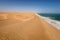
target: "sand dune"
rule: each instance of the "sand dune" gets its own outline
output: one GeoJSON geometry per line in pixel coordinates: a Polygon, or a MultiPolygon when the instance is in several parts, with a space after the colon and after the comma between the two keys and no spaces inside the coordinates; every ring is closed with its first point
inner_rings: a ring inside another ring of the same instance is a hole
{"type": "Polygon", "coordinates": [[[7,14],[0,14],[0,20],[4,20],[7,19],[7,14]]]}
{"type": "Polygon", "coordinates": [[[18,14],[14,13],[16,14],[12,13],[7,14],[9,13],[7,13],[3,14],[5,13],[1,13],[0,16],[0,20],[9,19],[7,20],[12,19],[10,20],[15,19],[16,20],[27,21],[33,19],[34,17],[33,13],[25,13],[27,14],[23,13],[19,14],[18,12],[18,14]]]}
{"type": "Polygon", "coordinates": [[[60,40],[60,30],[58,30],[58,29],[53,27],[53,26],[49,24],[41,18],[40,18],[36,15],[34,13],[30,13],[26,12],[28,13],[21,12],[23,13],[15,12],[17,13],[13,12],[0,12],[0,40],[60,40]]]}

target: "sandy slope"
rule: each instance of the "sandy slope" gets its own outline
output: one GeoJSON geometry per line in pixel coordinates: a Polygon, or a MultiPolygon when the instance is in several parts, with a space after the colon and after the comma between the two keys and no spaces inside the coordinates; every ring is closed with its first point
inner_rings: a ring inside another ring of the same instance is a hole
{"type": "Polygon", "coordinates": [[[0,40],[60,40],[60,31],[52,26],[52,25],[48,24],[47,22],[42,19],[42,18],[40,18],[33,13],[20,13],[20,14],[16,12],[16,13],[15,12],[13,13],[13,12],[10,12],[10,13],[9,12],[3,12],[3,13],[2,12],[0,13],[0,40]],[[5,13],[5,14],[4,14],[5,13]],[[8,13],[9,13],[9,14],[8,13]],[[14,14],[15,13],[15,14],[14,14]]]}

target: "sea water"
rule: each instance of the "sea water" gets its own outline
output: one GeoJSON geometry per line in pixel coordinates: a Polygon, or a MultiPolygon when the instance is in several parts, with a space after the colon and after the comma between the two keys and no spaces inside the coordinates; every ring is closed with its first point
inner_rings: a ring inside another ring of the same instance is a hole
{"type": "Polygon", "coordinates": [[[45,17],[49,17],[54,20],[60,21],[60,13],[37,13],[40,15],[45,17]]]}

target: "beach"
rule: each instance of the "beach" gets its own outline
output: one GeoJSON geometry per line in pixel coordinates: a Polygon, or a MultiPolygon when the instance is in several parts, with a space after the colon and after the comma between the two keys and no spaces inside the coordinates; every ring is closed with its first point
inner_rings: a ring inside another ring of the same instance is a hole
{"type": "Polygon", "coordinates": [[[60,30],[59,30],[52,25],[47,22],[40,17],[35,13],[31,12],[25,12],[27,13],[23,12],[0,12],[0,40],[60,40],[60,30]]]}

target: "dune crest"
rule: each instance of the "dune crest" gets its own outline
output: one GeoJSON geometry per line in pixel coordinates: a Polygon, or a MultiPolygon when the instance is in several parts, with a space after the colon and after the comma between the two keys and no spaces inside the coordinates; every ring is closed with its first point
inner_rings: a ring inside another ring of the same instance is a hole
{"type": "Polygon", "coordinates": [[[4,13],[6,14],[3,13],[1,14],[0,15],[0,20],[5,20],[6,19],[11,20],[15,19],[14,20],[26,21],[30,20],[34,18],[34,14],[32,13],[25,13],[27,14],[23,13],[14,13],[16,14],[12,13],[4,13]]]}
{"type": "Polygon", "coordinates": [[[34,15],[32,14],[27,14],[23,13],[25,14],[21,13],[23,14],[17,14],[15,17],[17,20],[26,21],[30,20],[34,18],[34,15]]]}

